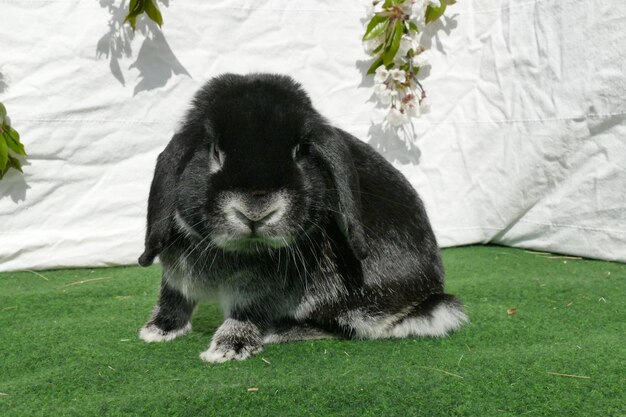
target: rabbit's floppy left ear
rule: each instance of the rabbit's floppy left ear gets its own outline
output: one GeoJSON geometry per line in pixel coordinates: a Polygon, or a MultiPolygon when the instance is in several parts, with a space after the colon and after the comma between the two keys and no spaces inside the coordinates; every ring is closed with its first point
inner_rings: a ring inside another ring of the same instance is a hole
{"type": "Polygon", "coordinates": [[[147,227],[145,239],[145,248],[143,254],[139,257],[138,262],[141,266],[149,266],[160,253],[169,240],[173,226],[176,202],[177,177],[184,167],[185,160],[189,152],[189,145],[182,134],[176,134],[164,150],[158,157],[148,201],[147,227]]]}
{"type": "Polygon", "coordinates": [[[357,259],[361,260],[367,257],[368,251],[361,216],[361,203],[359,187],[359,178],[346,137],[348,133],[325,125],[319,138],[318,151],[333,182],[340,215],[338,220],[352,250],[357,259]]]}

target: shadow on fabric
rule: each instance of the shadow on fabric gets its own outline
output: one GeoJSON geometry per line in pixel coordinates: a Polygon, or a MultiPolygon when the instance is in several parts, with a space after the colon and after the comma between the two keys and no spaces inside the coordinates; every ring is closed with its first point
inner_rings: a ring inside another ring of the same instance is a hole
{"type": "MultiPolygon", "coordinates": [[[[25,200],[27,190],[31,188],[27,183],[24,174],[14,169],[10,169],[0,182],[0,199],[9,198],[15,203],[18,203],[25,200]]],[[[20,158],[24,171],[26,171],[29,164],[24,158],[20,158]]]]}
{"type": "MultiPolygon", "coordinates": [[[[132,57],[133,53],[131,44],[135,36],[140,33],[144,38],[135,61],[128,68],[139,70],[138,81],[133,90],[133,95],[164,86],[173,75],[182,75],[191,76],[172,51],[163,33],[156,23],[142,16],[137,20],[137,31],[133,32],[132,28],[124,20],[128,12],[128,3],[124,0],[118,5],[115,0],[98,0],[101,7],[107,9],[110,15],[108,32],[101,37],[96,46],[96,58],[109,58],[109,67],[112,74],[122,85],[126,86],[126,80],[119,59],[132,57]]],[[[162,5],[169,6],[169,1],[161,0],[162,5]]]]}
{"type": "Polygon", "coordinates": [[[150,21],[147,24],[148,29],[144,40],[138,53],[136,61],[128,68],[134,68],[139,71],[138,82],[134,89],[133,96],[142,91],[147,91],[164,86],[173,75],[185,75],[191,78],[188,72],[173,53],[162,32],[154,22],[150,21]]]}
{"type": "Polygon", "coordinates": [[[8,85],[6,81],[5,80],[4,74],[0,72],[0,93],[4,93],[8,88],[8,85]]]}

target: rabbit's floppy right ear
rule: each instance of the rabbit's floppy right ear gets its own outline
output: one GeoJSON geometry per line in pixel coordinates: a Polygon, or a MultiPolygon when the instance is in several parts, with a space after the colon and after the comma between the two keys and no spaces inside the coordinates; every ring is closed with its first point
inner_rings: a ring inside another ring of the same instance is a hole
{"type": "Polygon", "coordinates": [[[361,260],[367,257],[368,249],[363,226],[361,212],[361,203],[359,185],[359,178],[349,147],[347,140],[344,136],[348,134],[338,129],[328,126],[324,126],[319,134],[321,141],[318,150],[323,159],[334,186],[334,193],[339,210],[338,221],[356,258],[361,260]]]}
{"type": "Polygon", "coordinates": [[[145,240],[145,248],[143,254],[139,257],[138,262],[141,266],[149,266],[160,253],[169,240],[173,226],[176,203],[176,197],[177,179],[183,169],[191,147],[182,134],[176,134],[164,150],[158,157],[155,171],[150,190],[148,202],[147,225],[145,240]]]}

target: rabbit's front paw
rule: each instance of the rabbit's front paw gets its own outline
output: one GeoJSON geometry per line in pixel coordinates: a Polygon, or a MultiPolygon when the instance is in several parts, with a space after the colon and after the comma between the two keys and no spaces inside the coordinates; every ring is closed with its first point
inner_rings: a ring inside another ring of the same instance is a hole
{"type": "Polygon", "coordinates": [[[177,329],[167,331],[160,328],[152,323],[148,323],[142,327],[139,332],[139,337],[143,340],[148,343],[157,342],[163,342],[170,341],[178,337],[188,334],[192,330],[191,323],[187,323],[184,327],[177,329]]]}
{"type": "Polygon", "coordinates": [[[200,354],[200,358],[204,361],[214,363],[219,363],[231,360],[244,360],[263,350],[262,341],[260,330],[253,324],[232,319],[227,319],[216,332],[208,349],[200,354]]]}

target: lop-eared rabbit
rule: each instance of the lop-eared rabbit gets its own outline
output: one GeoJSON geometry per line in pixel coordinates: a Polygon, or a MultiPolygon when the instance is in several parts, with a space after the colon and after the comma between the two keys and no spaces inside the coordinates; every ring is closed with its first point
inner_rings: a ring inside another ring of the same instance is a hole
{"type": "Polygon", "coordinates": [[[200,357],[209,363],[245,359],[261,351],[264,344],[327,338],[367,339],[442,336],[461,327],[467,319],[460,300],[444,292],[444,273],[438,247],[423,204],[414,189],[397,170],[367,144],[331,125],[316,111],[302,87],[287,76],[267,74],[238,75],[228,74],[211,79],[197,94],[180,128],[159,156],[149,195],[145,249],[138,262],[145,267],[158,255],[162,266],[161,294],[150,318],[138,335],[147,342],[168,341],[191,332],[191,316],[198,303],[213,297],[219,300],[225,319],[200,357]]]}

